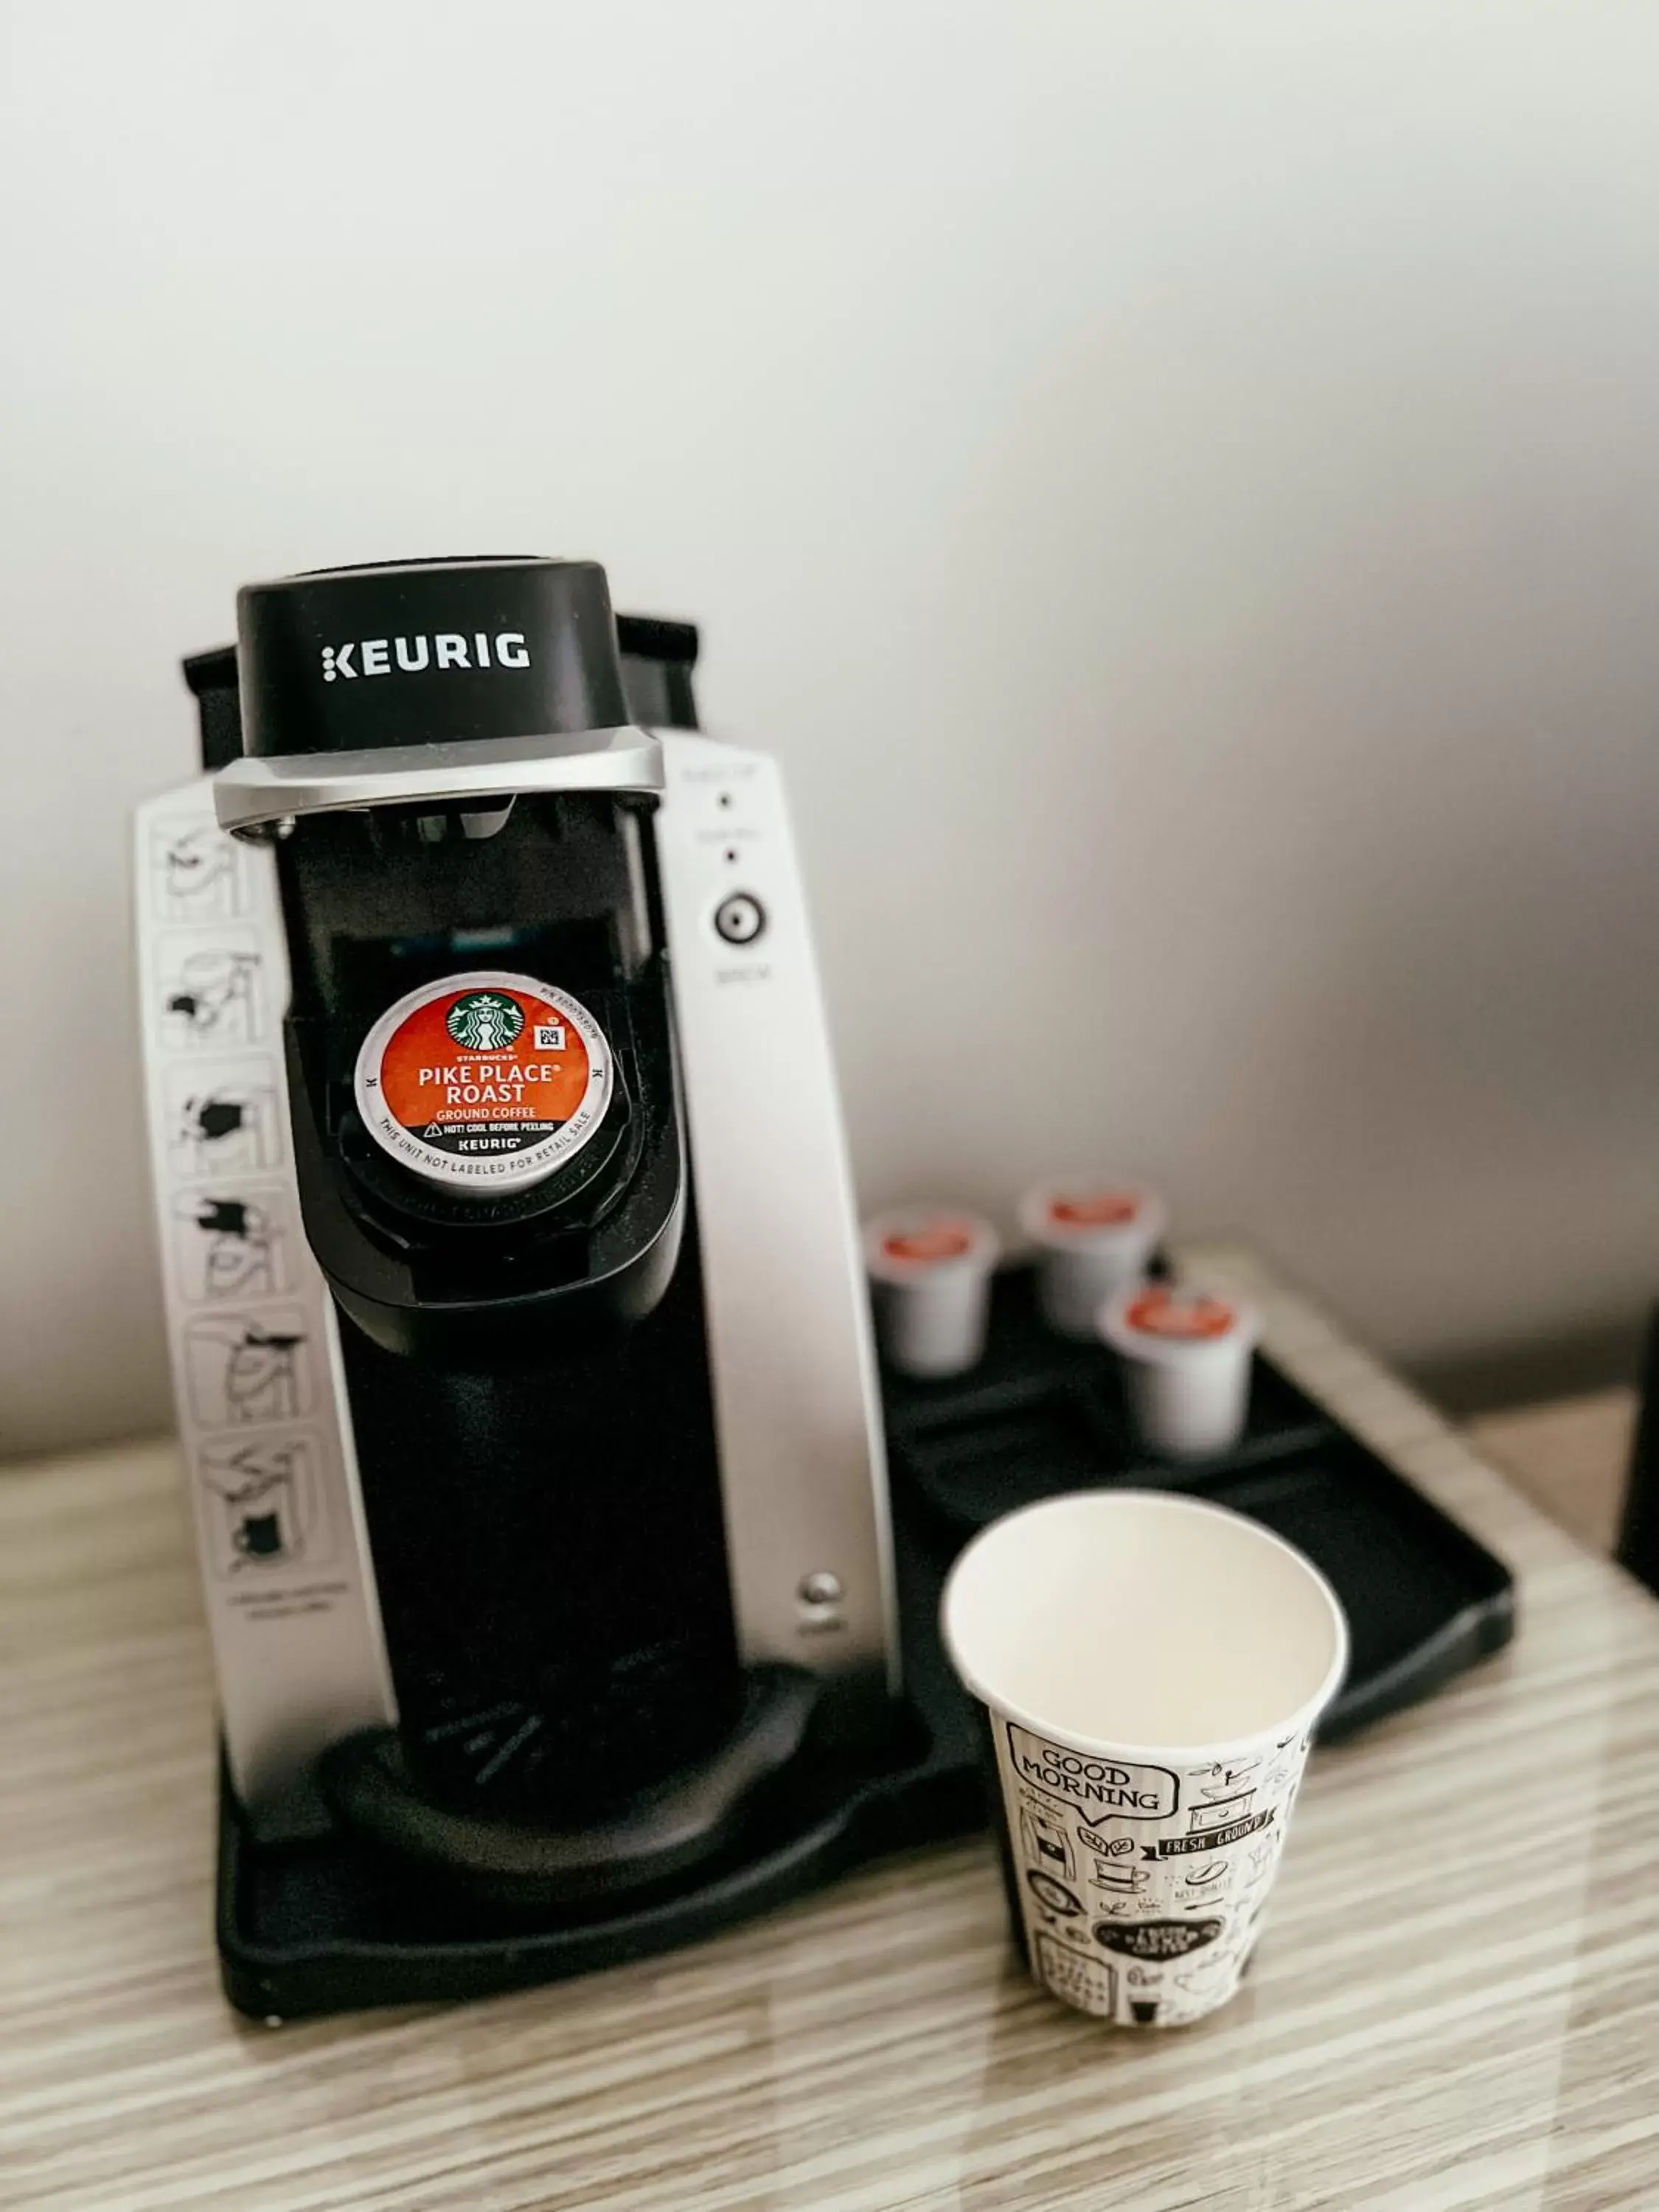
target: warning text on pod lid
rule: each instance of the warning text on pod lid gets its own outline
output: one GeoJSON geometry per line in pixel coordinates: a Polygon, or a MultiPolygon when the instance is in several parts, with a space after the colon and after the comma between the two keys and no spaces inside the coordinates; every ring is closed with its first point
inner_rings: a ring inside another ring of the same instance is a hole
{"type": "Polygon", "coordinates": [[[1179,1791],[1176,1774],[1162,1767],[1115,1762],[1044,1741],[1011,1723],[1006,1723],[1011,1761],[1017,1775],[1042,1789],[1068,1799],[1098,1816],[1110,1814],[1127,1818],[1163,1819],[1178,1808],[1179,1791]]]}

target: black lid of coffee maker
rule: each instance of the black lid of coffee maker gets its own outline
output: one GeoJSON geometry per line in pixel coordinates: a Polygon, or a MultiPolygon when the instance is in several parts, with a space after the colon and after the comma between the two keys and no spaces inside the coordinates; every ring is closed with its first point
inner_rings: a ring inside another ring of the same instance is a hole
{"type": "Polygon", "coordinates": [[[246,752],[258,756],[301,754],[511,737],[568,734],[623,726],[628,719],[606,575],[598,562],[517,557],[406,562],[319,571],[245,587],[237,595],[241,717],[246,752]]]}
{"type": "MultiPolygon", "coordinates": [[[[697,730],[699,726],[693,674],[699,652],[699,632],[694,623],[618,612],[616,620],[628,721],[646,726],[697,730]]],[[[225,646],[186,657],[180,664],[187,684],[198,702],[202,769],[212,772],[243,754],[236,647],[225,646]]]]}

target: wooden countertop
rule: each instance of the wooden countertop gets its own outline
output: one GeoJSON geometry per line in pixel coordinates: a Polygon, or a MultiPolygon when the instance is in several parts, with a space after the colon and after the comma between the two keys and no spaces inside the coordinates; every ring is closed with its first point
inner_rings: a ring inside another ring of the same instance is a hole
{"type": "Polygon", "coordinates": [[[1638,1408],[1638,1392],[1620,1387],[1543,1405],[1485,1415],[1468,1425],[1465,1432],[1478,1450],[1554,1520],[1593,1550],[1611,1555],[1616,1546],[1638,1408]]]}
{"type": "Polygon", "coordinates": [[[1027,2212],[1331,2207],[1349,2212],[1634,2207],[1659,2202],[1659,1605],[1527,1504],[1414,1396],[1239,1254],[1215,1261],[1267,1303],[1275,1355],[1516,1568],[1524,1609],[1516,1646],[1435,1700],[1313,1760],[1258,1961],[1240,1999],[1201,2027],[1146,2037],[1103,2030],[1042,1996],[1011,1958],[990,1848],[981,1842],[888,1864],[696,1950],[473,2007],[365,2014],[266,2031],[232,2016],[217,1992],[210,1929],[212,1728],[207,1659],[172,1448],[156,1443],[0,1474],[0,2204],[9,2212],[1027,2212]]]}

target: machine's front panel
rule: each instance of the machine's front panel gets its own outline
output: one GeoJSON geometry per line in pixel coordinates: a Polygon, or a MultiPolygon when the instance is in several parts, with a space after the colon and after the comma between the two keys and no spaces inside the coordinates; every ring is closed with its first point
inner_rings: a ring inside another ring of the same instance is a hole
{"type": "Polygon", "coordinates": [[[702,1238],[733,1605],[743,1657],[793,1662],[822,1674],[841,1725],[854,1735],[886,1727],[898,1671],[884,1462],[868,1314],[834,1068],[798,862],[777,768],[767,757],[692,734],[662,732],[667,790],[655,826],[702,1238]]]}
{"type": "MultiPolygon", "coordinates": [[[[762,757],[692,736],[553,719],[544,757],[525,761],[526,732],[493,733],[487,694],[457,744],[421,737],[450,695],[412,648],[384,706],[334,691],[392,672],[377,647],[354,678],[319,630],[369,592],[439,608],[453,580],[444,563],[260,586],[243,596],[242,685],[264,714],[261,754],[145,810],[140,826],[145,1020],[175,1370],[220,1668],[232,1779],[262,1841],[314,1830],[325,1797],[335,1832],[501,1903],[550,1905],[654,1886],[740,1850],[781,1820],[820,1818],[820,1761],[849,1789],[861,1749],[890,1757],[899,1673],[878,1397],[834,1076],[795,856],[775,769],[762,757]],[[240,769],[288,776],[286,811],[238,810],[240,769]]],[[[565,708],[613,710],[601,575],[572,583],[591,616],[565,708]]],[[[476,591],[566,589],[556,564],[459,564],[476,591]]],[[[569,641],[524,629],[528,667],[569,641]]]]}

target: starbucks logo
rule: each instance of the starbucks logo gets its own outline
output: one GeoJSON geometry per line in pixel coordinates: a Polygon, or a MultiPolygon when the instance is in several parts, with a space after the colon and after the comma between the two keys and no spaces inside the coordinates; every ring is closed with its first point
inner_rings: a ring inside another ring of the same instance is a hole
{"type": "Polygon", "coordinates": [[[501,992],[481,990],[468,993],[458,1000],[447,1017],[447,1027],[451,1036],[464,1048],[489,1052],[498,1051],[512,1044],[524,1028],[525,1015],[514,1000],[501,992]]]}

